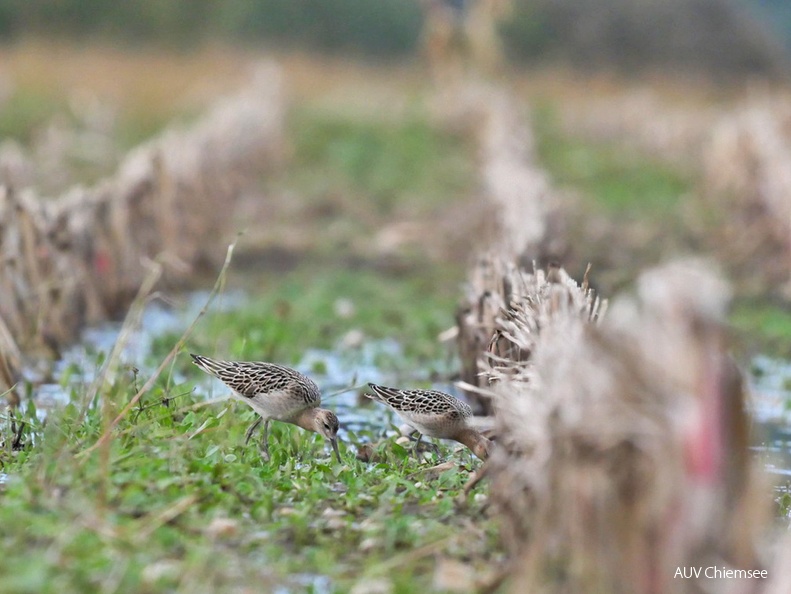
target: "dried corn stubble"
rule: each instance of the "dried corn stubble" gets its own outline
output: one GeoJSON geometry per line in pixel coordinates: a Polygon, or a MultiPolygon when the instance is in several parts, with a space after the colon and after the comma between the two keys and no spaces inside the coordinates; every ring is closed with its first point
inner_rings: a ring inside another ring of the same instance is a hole
{"type": "MultiPolygon", "coordinates": [[[[3,342],[10,340],[20,347],[3,353],[32,353],[44,346],[54,349],[73,339],[83,325],[123,311],[132,300],[147,273],[147,262],[159,257],[166,266],[166,283],[183,283],[191,270],[219,260],[233,226],[234,207],[243,187],[256,179],[262,169],[278,160],[282,147],[283,110],[279,70],[270,65],[257,72],[250,87],[219,103],[187,131],[170,130],[130,152],[122,162],[116,175],[89,188],[75,187],[56,199],[43,199],[30,190],[17,194],[5,188],[0,195],[0,317],[4,323],[3,342]]],[[[4,356],[1,391],[19,374],[18,357],[4,356]]]]}
{"type": "Polygon", "coordinates": [[[517,341],[534,343],[529,362],[499,362],[490,364],[500,443],[489,464],[494,504],[504,519],[504,538],[513,555],[513,591],[660,592],[696,591],[694,582],[673,580],[675,567],[726,562],[745,568],[758,567],[755,546],[765,507],[754,499],[762,487],[748,458],[744,396],[738,371],[726,354],[721,320],[727,300],[727,287],[705,263],[671,264],[641,276],[637,298],[619,300],[600,325],[591,324],[573,308],[558,308],[552,314],[525,307],[518,327],[539,330],[536,338],[524,330],[514,331],[517,341]]]}

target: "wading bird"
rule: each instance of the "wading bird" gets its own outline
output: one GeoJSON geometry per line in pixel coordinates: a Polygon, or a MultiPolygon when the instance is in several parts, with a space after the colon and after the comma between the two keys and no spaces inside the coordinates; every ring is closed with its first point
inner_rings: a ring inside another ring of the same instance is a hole
{"type": "Polygon", "coordinates": [[[436,438],[456,440],[466,446],[479,458],[484,460],[488,457],[492,442],[470,424],[473,413],[469,405],[450,395],[439,391],[415,389],[409,390],[387,387],[369,383],[373,394],[366,393],[365,396],[388,406],[408,424],[420,432],[415,447],[415,453],[423,435],[436,438]]]}
{"type": "Polygon", "coordinates": [[[247,429],[245,443],[249,442],[254,430],[264,421],[264,435],[262,443],[262,452],[265,459],[269,461],[268,440],[268,427],[271,420],[289,423],[320,434],[329,440],[339,462],[341,461],[337,444],[338,418],[332,411],[320,408],[321,398],[320,390],[313,380],[291,368],[266,362],[230,361],[216,360],[199,355],[191,354],[194,363],[205,372],[219,379],[232,390],[233,397],[246,403],[261,416],[247,429]]]}

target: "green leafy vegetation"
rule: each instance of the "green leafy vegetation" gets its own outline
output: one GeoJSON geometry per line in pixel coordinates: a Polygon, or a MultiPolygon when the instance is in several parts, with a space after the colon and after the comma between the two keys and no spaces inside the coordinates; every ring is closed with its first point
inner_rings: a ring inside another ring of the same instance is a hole
{"type": "MultiPolygon", "coordinates": [[[[538,157],[552,178],[554,184],[574,197],[574,206],[566,210],[571,249],[585,259],[575,264],[583,271],[586,263],[592,263],[592,279],[603,295],[610,297],[630,288],[639,274],[647,267],[658,265],[670,259],[705,250],[700,221],[713,218],[693,193],[695,180],[667,164],[615,143],[606,143],[575,136],[561,129],[552,105],[543,104],[534,113],[534,127],[538,157]]],[[[573,263],[566,263],[567,268],[573,270],[573,263]]]]}
{"type": "Polygon", "coordinates": [[[787,483],[783,486],[778,488],[778,495],[776,499],[777,509],[777,515],[781,517],[791,519],[791,483],[787,483]]]}
{"type": "MultiPolygon", "coordinates": [[[[233,353],[238,357],[296,363],[306,348],[332,349],[343,336],[352,331],[362,332],[366,340],[392,338],[404,346],[404,352],[411,364],[429,365],[441,358],[443,347],[437,341],[437,334],[453,325],[453,312],[457,297],[454,283],[449,283],[440,270],[432,269],[432,273],[409,278],[404,278],[369,269],[341,269],[320,270],[308,265],[293,272],[265,281],[269,288],[251,303],[237,310],[213,315],[207,320],[208,332],[197,339],[196,343],[211,342],[204,345],[212,351],[233,353]]],[[[160,341],[162,347],[167,347],[167,341],[160,341]]]]}
{"type": "Polygon", "coordinates": [[[9,138],[24,143],[28,143],[35,132],[55,115],[64,112],[65,104],[65,98],[52,96],[46,93],[30,88],[23,88],[13,92],[3,102],[0,111],[0,138],[4,139],[9,138]]]}
{"type": "Polygon", "coordinates": [[[169,126],[178,125],[177,122],[181,122],[183,126],[187,127],[189,123],[197,114],[193,113],[176,113],[165,110],[151,110],[149,107],[137,107],[121,112],[114,135],[115,142],[121,151],[127,151],[152,138],[169,126]]]}
{"type": "Polygon", "coordinates": [[[304,189],[309,196],[344,195],[347,201],[363,199],[374,202],[378,215],[390,215],[396,209],[416,214],[435,208],[439,201],[448,201],[468,192],[473,180],[470,155],[459,138],[441,132],[429,125],[424,116],[373,121],[316,109],[304,108],[295,111],[290,118],[291,137],[294,143],[294,158],[286,181],[291,188],[304,189]]]}
{"type": "MultiPolygon", "coordinates": [[[[101,448],[85,456],[85,449],[103,430],[101,409],[91,408],[84,419],[74,403],[51,416],[45,428],[36,423],[33,431],[43,443],[31,451],[24,451],[4,469],[12,474],[0,495],[1,592],[69,592],[106,590],[166,592],[221,588],[231,584],[285,585],[300,591],[312,591],[299,583],[302,577],[317,580],[326,575],[333,585],[328,591],[348,591],[349,584],[371,575],[390,576],[400,591],[426,590],[430,582],[431,559],[406,557],[398,563],[399,553],[447,539],[461,555],[493,549],[491,524],[483,522],[486,541],[463,542],[464,519],[479,514],[473,495],[456,502],[467,473],[451,469],[436,479],[420,482],[422,470],[403,447],[381,445],[382,462],[366,464],[355,459],[352,444],[342,445],[343,464],[335,463],[324,450],[322,439],[291,427],[274,424],[271,464],[262,462],[255,446],[243,447],[243,432],[251,414],[227,411],[228,403],[207,406],[190,396],[125,417],[104,453],[101,448]],[[459,514],[457,505],[469,508],[459,514]]],[[[370,433],[350,436],[352,441],[372,439],[370,433]]],[[[157,389],[145,401],[146,406],[160,398],[157,389]]]]}
{"type": "Polygon", "coordinates": [[[736,303],[730,315],[730,321],[733,326],[740,344],[744,345],[747,350],[777,356],[787,357],[791,356],[791,312],[787,307],[760,300],[743,300],[736,303]]]}
{"type": "MultiPolygon", "coordinates": [[[[68,89],[38,88],[34,85],[25,85],[13,90],[2,102],[0,113],[0,139],[12,139],[29,148],[41,140],[47,127],[53,123],[70,131],[79,132],[83,124],[79,122],[70,108],[68,89]]],[[[178,114],[160,107],[154,109],[149,105],[135,105],[125,109],[119,109],[117,121],[108,138],[120,154],[147,140],[175,121],[188,121],[194,114],[178,114]]],[[[90,183],[111,173],[95,164],[75,160],[66,164],[79,182],[90,183]]]]}
{"type": "MultiPolygon", "coordinates": [[[[208,403],[192,387],[206,378],[181,354],[174,369],[183,375],[165,376],[121,420],[106,445],[91,449],[145,378],[126,371],[89,403],[85,386],[71,386],[71,404],[50,414],[45,424],[37,420],[32,403],[26,411],[22,450],[0,449],[0,462],[9,479],[0,488],[0,575],[0,592],[150,591],[155,592],[192,591],[244,585],[271,590],[281,585],[290,591],[347,592],[358,580],[386,578],[397,592],[427,591],[431,586],[436,553],[484,566],[498,555],[493,521],[484,518],[476,494],[487,488],[483,484],[467,496],[460,494],[470,468],[478,465],[467,451],[455,453],[444,443],[441,453],[462,465],[434,477],[426,473],[429,461],[417,462],[410,450],[389,439],[379,443],[382,430],[344,433],[341,465],[332,458],[323,438],[277,422],[271,427],[271,463],[263,462],[254,441],[244,446],[244,431],[256,416],[245,407],[226,401],[208,403]],[[355,459],[357,444],[375,443],[373,463],[355,459]],[[417,555],[424,546],[433,554],[417,555]]],[[[189,348],[236,357],[294,362],[307,347],[333,347],[344,333],[357,328],[371,338],[409,339],[411,346],[393,362],[382,361],[382,368],[417,367],[440,356],[435,333],[451,324],[450,291],[435,290],[433,277],[406,280],[369,270],[297,270],[264,289],[260,298],[239,311],[211,314],[201,325],[189,348]]],[[[174,341],[174,336],[158,338],[150,362],[157,362],[174,341]]]]}
{"type": "Polygon", "coordinates": [[[566,135],[559,130],[555,115],[550,107],[538,109],[534,120],[540,158],[556,182],[583,190],[585,196],[594,202],[595,206],[613,214],[660,218],[676,213],[684,194],[689,191],[690,181],[675,169],[619,146],[588,142],[566,135]]]}

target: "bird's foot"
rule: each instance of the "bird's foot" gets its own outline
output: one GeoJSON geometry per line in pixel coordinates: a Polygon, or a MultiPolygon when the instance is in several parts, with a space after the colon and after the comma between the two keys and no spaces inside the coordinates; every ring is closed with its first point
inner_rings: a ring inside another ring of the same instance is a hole
{"type": "Polygon", "coordinates": [[[413,447],[414,452],[416,457],[419,459],[422,457],[421,454],[426,451],[430,451],[437,455],[437,457],[441,457],[441,449],[437,444],[410,437],[415,443],[413,447]]]}

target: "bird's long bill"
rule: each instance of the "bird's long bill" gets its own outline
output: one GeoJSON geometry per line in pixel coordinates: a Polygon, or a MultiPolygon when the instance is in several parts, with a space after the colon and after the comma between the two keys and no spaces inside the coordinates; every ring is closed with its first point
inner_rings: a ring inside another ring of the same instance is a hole
{"type": "Polygon", "coordinates": [[[331,438],[330,441],[337,458],[338,462],[340,463],[342,462],[339,451],[337,443],[337,437],[335,438],[331,438]]]}

